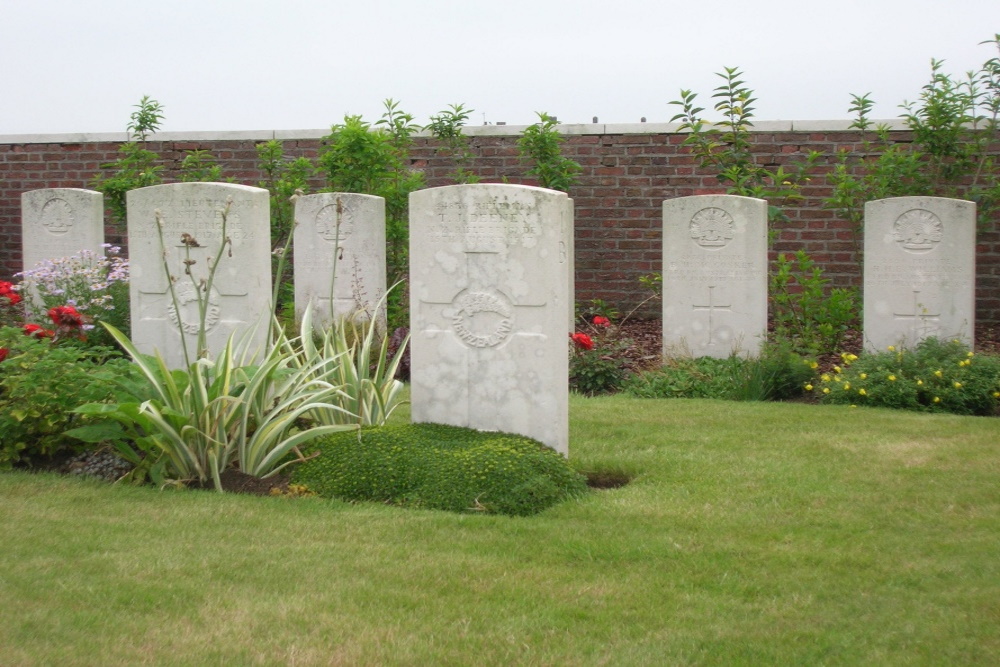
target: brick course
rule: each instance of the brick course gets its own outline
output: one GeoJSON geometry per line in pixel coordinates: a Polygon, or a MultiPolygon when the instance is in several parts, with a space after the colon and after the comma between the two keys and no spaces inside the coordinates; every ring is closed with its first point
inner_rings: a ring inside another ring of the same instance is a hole
{"type": "MultiPolygon", "coordinates": [[[[683,135],[651,129],[649,133],[615,131],[614,126],[594,125],[565,136],[564,153],[583,165],[578,184],[568,192],[575,202],[577,300],[603,299],[626,313],[646,298],[638,278],[660,270],[661,206],[664,198],[725,192],[712,172],[702,169],[682,145],[683,135]]],[[[802,188],[804,199],[784,208],[789,221],[778,225],[772,255],[804,249],[821,265],[835,286],[860,285],[861,272],[851,226],[822,205],[822,198],[831,192],[824,174],[831,172],[838,150],[861,151],[860,137],[852,131],[781,130],[753,132],[755,159],[771,168],[792,165],[814,150],[821,154],[809,183],[802,188]]],[[[20,196],[23,191],[47,187],[86,187],[100,165],[116,159],[119,143],[101,138],[92,141],[10,136],[0,138],[0,280],[21,270],[20,196]]],[[[244,132],[240,139],[167,137],[159,134],[146,147],[161,155],[165,181],[175,180],[186,150],[206,150],[217,158],[225,175],[241,183],[257,185],[264,177],[257,164],[256,144],[271,137],[246,138],[244,132]]],[[[517,156],[517,128],[469,128],[470,146],[474,159],[467,167],[487,182],[527,183],[526,166],[517,156]]],[[[977,320],[984,323],[1000,324],[1000,220],[993,219],[988,230],[979,234],[977,248],[977,320]]],[[[448,176],[455,167],[450,157],[439,152],[432,138],[418,137],[411,153],[411,167],[424,172],[428,187],[452,184],[448,176]]],[[[284,141],[287,156],[315,158],[321,143],[318,136],[284,141]]],[[[911,139],[906,131],[893,131],[889,138],[902,143],[911,139]]],[[[649,303],[641,314],[656,316],[657,304],[649,303]]],[[[109,240],[119,241],[121,232],[109,227],[109,240]]],[[[324,185],[318,179],[312,186],[317,189],[324,185]]],[[[1000,145],[993,150],[1000,157],[1000,145]]]]}

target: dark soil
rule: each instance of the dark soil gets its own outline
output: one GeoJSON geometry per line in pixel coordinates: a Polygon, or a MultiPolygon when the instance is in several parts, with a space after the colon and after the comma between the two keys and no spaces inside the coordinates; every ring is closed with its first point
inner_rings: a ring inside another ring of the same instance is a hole
{"type": "MultiPolygon", "coordinates": [[[[131,470],[132,466],[106,449],[90,450],[75,455],[62,453],[48,459],[33,460],[19,466],[25,469],[41,472],[55,472],[60,474],[86,476],[113,482],[131,470]]],[[[289,493],[290,475],[277,474],[267,478],[258,478],[235,469],[229,469],[219,474],[224,492],[257,495],[285,495],[289,493]]],[[[214,483],[210,481],[204,484],[194,483],[187,484],[189,488],[215,491],[214,483]]]]}
{"type": "MultiPolygon", "coordinates": [[[[228,493],[237,493],[266,496],[275,495],[288,495],[290,476],[278,474],[265,478],[255,477],[232,468],[224,471],[220,474],[220,480],[224,491],[228,493]]],[[[193,484],[188,488],[198,488],[211,491],[215,490],[214,483],[210,482],[206,484],[197,485],[193,484]]]]}
{"type": "Polygon", "coordinates": [[[599,490],[621,488],[631,482],[632,477],[623,472],[613,471],[592,471],[584,473],[587,479],[588,487],[599,490]]]}
{"type": "MultiPolygon", "coordinates": [[[[628,367],[635,370],[652,368],[659,364],[662,350],[662,329],[660,320],[628,320],[618,326],[621,338],[632,341],[623,352],[629,360],[628,367]]],[[[975,351],[982,353],[1000,354],[1000,324],[982,324],[976,326],[975,332],[976,338],[975,351]]],[[[860,354],[863,347],[863,337],[860,331],[853,330],[847,332],[840,350],[836,353],[826,355],[818,360],[821,370],[826,370],[841,362],[840,353],[860,354]]]]}
{"type": "Polygon", "coordinates": [[[635,320],[629,319],[618,326],[619,335],[621,340],[629,342],[623,353],[627,359],[627,368],[634,372],[654,368],[660,365],[663,345],[661,320],[635,320]]]}

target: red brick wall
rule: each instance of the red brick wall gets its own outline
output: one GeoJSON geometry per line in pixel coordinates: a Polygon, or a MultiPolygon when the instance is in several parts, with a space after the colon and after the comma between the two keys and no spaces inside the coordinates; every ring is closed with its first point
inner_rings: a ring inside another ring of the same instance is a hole
{"type": "MultiPolygon", "coordinates": [[[[682,146],[683,134],[614,132],[614,127],[582,126],[567,135],[563,153],[583,165],[579,183],[570,190],[576,206],[576,257],[577,301],[601,298],[626,313],[647,296],[637,279],[660,269],[661,207],[664,198],[724,192],[713,174],[700,168],[682,146]]],[[[832,170],[838,150],[860,151],[860,138],[855,132],[826,130],[804,131],[754,131],[754,149],[758,162],[771,168],[800,161],[812,150],[822,155],[803,192],[804,199],[784,208],[790,221],[781,225],[773,252],[807,250],[837,286],[860,285],[861,273],[850,225],[822,206],[822,198],[831,192],[824,175],[832,170]]],[[[9,136],[0,145],[0,279],[21,270],[20,239],[20,193],[44,187],[85,187],[102,164],[115,159],[118,144],[112,141],[49,143],[14,143],[9,136]]],[[[181,136],[149,142],[147,147],[163,157],[165,181],[174,180],[185,150],[202,149],[212,152],[235,182],[256,185],[263,177],[257,166],[255,145],[269,136],[197,140],[181,136]]],[[[469,167],[485,181],[525,182],[526,165],[518,159],[515,128],[471,128],[469,132],[474,159],[469,167]]],[[[1000,323],[1000,220],[994,219],[987,232],[980,232],[977,253],[977,317],[980,322],[1000,323]]],[[[418,138],[412,153],[412,167],[425,173],[428,187],[449,184],[453,161],[438,152],[432,139],[418,138]]],[[[318,137],[284,141],[287,156],[315,158],[319,147],[318,137]]],[[[655,316],[658,306],[650,302],[640,312],[655,316]]],[[[908,141],[906,132],[893,132],[894,141],[908,141]]]]}

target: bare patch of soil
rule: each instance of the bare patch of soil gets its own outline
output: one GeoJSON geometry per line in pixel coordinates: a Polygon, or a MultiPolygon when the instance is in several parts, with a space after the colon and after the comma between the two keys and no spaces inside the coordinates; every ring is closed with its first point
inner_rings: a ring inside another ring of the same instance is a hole
{"type": "MultiPolygon", "coordinates": [[[[231,468],[223,471],[220,475],[223,491],[227,493],[239,493],[251,495],[269,496],[274,495],[286,495],[289,491],[290,476],[278,474],[265,478],[261,478],[253,476],[236,469],[231,468]]],[[[189,488],[198,488],[208,490],[215,490],[214,483],[210,482],[202,484],[190,484],[189,488]]]]}
{"type": "Polygon", "coordinates": [[[599,490],[620,488],[625,486],[631,482],[632,478],[630,475],[619,471],[592,471],[583,473],[586,476],[588,487],[599,490]]]}

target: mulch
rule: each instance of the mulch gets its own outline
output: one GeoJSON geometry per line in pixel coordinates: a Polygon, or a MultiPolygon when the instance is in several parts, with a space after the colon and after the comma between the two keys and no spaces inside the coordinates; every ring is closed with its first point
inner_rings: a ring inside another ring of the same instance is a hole
{"type": "MultiPolygon", "coordinates": [[[[645,369],[655,366],[661,362],[662,340],[662,322],[658,319],[653,320],[627,320],[618,326],[619,339],[631,341],[622,353],[629,359],[628,368],[645,369]]],[[[981,353],[1000,354],[1000,324],[980,324],[975,327],[975,351],[981,353]]],[[[827,369],[840,362],[839,353],[860,354],[863,348],[863,334],[857,330],[849,330],[845,335],[843,344],[837,353],[827,355],[817,360],[821,369],[827,369]]]]}
{"type": "MultiPolygon", "coordinates": [[[[220,473],[220,481],[224,492],[266,496],[281,495],[287,495],[289,491],[290,475],[276,474],[270,477],[262,478],[253,476],[236,469],[230,468],[220,473]]],[[[193,488],[211,491],[215,490],[214,483],[208,481],[207,485],[189,484],[187,488],[193,488]]]]}

